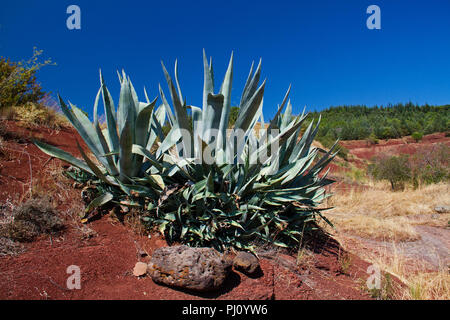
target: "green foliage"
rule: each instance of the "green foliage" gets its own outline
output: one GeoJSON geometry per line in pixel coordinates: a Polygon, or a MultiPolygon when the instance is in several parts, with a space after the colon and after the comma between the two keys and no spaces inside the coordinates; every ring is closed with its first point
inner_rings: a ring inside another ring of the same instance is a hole
{"type": "Polygon", "coordinates": [[[438,144],[427,147],[421,148],[421,150],[411,157],[410,156],[409,164],[412,174],[412,182],[414,186],[418,186],[420,184],[427,184],[438,183],[442,181],[450,181],[450,168],[448,162],[450,158],[450,147],[444,144],[438,144]]]}
{"type": "Polygon", "coordinates": [[[369,166],[369,172],[375,179],[380,180],[386,180],[390,182],[393,191],[403,190],[407,181],[411,178],[411,170],[408,165],[408,155],[402,155],[400,156],[382,157],[374,160],[376,161],[369,166]]]}
{"type": "Polygon", "coordinates": [[[266,127],[262,119],[262,105],[265,83],[259,84],[261,64],[253,72],[253,64],[243,91],[239,107],[234,109],[230,107],[233,64],[232,56],[219,92],[214,92],[212,64],[204,56],[204,87],[202,108],[185,104],[179,83],[176,62],[174,82],[164,66],[163,70],[168,84],[172,106],[168,101],[162,89],[159,90],[162,103],[155,111],[155,101],[140,102],[130,80],[124,73],[120,76],[121,90],[117,111],[101,76],[101,86],[94,105],[94,124],[73,104],[70,110],[60,98],[62,110],[80,134],[99,164],[93,163],[80,147],[84,162],[61,150],[40,142],[35,143],[43,152],[73,164],[91,177],[99,192],[98,196],[88,205],[87,211],[110,202],[141,209],[144,213],[143,221],[150,228],[157,228],[169,242],[179,242],[197,246],[212,246],[220,250],[229,247],[252,250],[252,243],[262,240],[285,247],[297,242],[302,231],[314,229],[316,219],[320,217],[329,223],[317,207],[327,196],[323,187],[335,181],[327,179],[327,173],[318,176],[334,157],[335,144],[322,156],[318,157],[319,150],[311,145],[318,131],[320,119],[317,123],[311,122],[302,135],[299,134],[307,115],[294,116],[287,93],[268,128],[279,131],[256,136],[254,128],[260,119],[261,129],[266,127]],[[100,130],[98,123],[97,109],[100,93],[103,97],[107,128],[100,130]],[[236,140],[229,139],[227,129],[233,120],[233,133],[245,133],[236,140]],[[264,161],[254,161],[269,150],[270,156],[264,161]],[[237,112],[236,119],[230,113],[237,112]],[[210,155],[204,151],[212,149],[210,155]],[[217,135],[209,135],[215,131],[217,135]]]}
{"type": "Polygon", "coordinates": [[[49,58],[42,62],[38,60],[43,51],[33,48],[33,55],[28,61],[13,62],[3,57],[0,58],[0,108],[2,108],[19,105],[23,105],[29,102],[36,103],[43,98],[45,94],[42,90],[41,86],[37,81],[36,74],[38,70],[47,65],[54,65],[49,58]]]}
{"type": "Polygon", "coordinates": [[[375,179],[382,180],[388,180],[391,184],[393,190],[399,190],[403,189],[406,183],[411,183],[413,187],[417,187],[422,184],[428,184],[437,183],[450,180],[450,170],[448,160],[450,157],[450,148],[444,144],[438,144],[422,148],[415,154],[411,156],[406,155],[376,158],[369,168],[369,172],[375,179]]]}
{"type": "Polygon", "coordinates": [[[410,136],[417,142],[419,142],[423,137],[423,133],[419,132],[415,131],[417,132],[415,132],[410,136]]]}
{"type": "Polygon", "coordinates": [[[374,145],[379,143],[379,140],[373,132],[372,132],[367,139],[367,141],[369,144],[370,145],[374,145]]]}
{"type": "Polygon", "coordinates": [[[383,139],[398,138],[418,132],[425,134],[437,132],[446,132],[449,130],[450,118],[450,105],[434,106],[425,105],[421,106],[415,105],[411,103],[391,105],[384,107],[370,107],[360,105],[352,106],[344,106],[332,107],[322,111],[313,113],[316,117],[319,113],[322,117],[321,127],[318,134],[319,141],[325,137],[332,140],[340,139],[345,140],[360,140],[367,139],[374,142],[378,139],[383,139]]]}

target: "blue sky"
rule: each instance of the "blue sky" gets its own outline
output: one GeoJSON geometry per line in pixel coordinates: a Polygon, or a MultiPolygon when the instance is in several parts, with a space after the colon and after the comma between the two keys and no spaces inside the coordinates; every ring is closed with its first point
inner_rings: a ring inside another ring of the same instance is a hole
{"type": "Polygon", "coordinates": [[[94,99],[99,86],[97,69],[101,68],[114,98],[118,100],[119,89],[116,70],[123,68],[129,74],[143,101],[142,89],[144,85],[151,96],[156,96],[158,82],[167,90],[160,64],[161,59],[172,72],[174,60],[178,58],[181,85],[188,104],[201,105],[203,81],[202,48],[206,49],[208,55],[213,57],[217,90],[224,75],[230,54],[234,51],[235,62],[232,104],[238,103],[252,60],[262,59],[262,76],[267,79],[264,107],[265,118],[272,117],[288,86],[292,83],[291,99],[296,113],[306,105],[309,111],[342,104],[361,104],[372,105],[411,101],[415,103],[450,104],[450,0],[413,1],[403,0],[382,0],[248,1],[239,0],[219,1],[87,1],[81,0],[61,1],[30,1],[16,0],[3,3],[0,14],[0,55],[19,60],[31,57],[33,45],[44,50],[44,56],[52,58],[57,64],[40,70],[39,77],[44,89],[56,93],[91,113],[94,99]],[[76,3],[81,9],[81,30],[68,30],[66,26],[66,7],[76,3]],[[370,30],[366,28],[367,7],[374,4],[381,8],[381,30],[370,30]]]}

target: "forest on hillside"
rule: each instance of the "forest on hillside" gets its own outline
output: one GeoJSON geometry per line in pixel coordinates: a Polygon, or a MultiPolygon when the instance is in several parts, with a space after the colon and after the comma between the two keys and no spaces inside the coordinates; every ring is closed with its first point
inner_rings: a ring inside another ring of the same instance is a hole
{"type": "Polygon", "coordinates": [[[431,106],[427,104],[421,106],[410,103],[404,104],[400,103],[394,105],[369,107],[362,105],[332,107],[318,112],[311,112],[312,118],[318,119],[320,113],[322,118],[318,135],[318,139],[325,142],[334,141],[338,138],[342,140],[384,139],[397,138],[415,134],[419,136],[437,132],[448,132],[450,123],[450,105],[435,106],[431,106]]]}

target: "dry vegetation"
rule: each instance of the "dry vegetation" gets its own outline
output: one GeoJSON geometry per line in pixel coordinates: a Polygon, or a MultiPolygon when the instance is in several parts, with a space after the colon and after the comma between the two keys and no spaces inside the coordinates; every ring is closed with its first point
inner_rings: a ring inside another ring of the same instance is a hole
{"type": "Polygon", "coordinates": [[[340,192],[330,199],[328,205],[335,207],[327,213],[335,225],[338,231],[349,233],[363,237],[380,240],[410,241],[421,238],[414,229],[414,225],[421,224],[428,224],[434,226],[446,227],[450,218],[450,214],[435,215],[434,208],[439,205],[450,205],[449,184],[444,183],[429,185],[415,190],[409,189],[399,192],[391,192],[387,183],[379,183],[366,190],[359,190],[352,189],[347,192],[340,192]]]}
{"type": "Polygon", "coordinates": [[[10,107],[5,107],[0,109],[0,119],[5,120],[13,120],[18,121],[21,126],[28,128],[44,127],[57,130],[71,126],[67,120],[56,108],[50,107],[41,104],[31,103],[26,104],[26,105],[10,107]]]}
{"type": "Polygon", "coordinates": [[[421,234],[416,226],[422,225],[435,227],[445,230],[450,220],[450,213],[438,214],[433,210],[437,206],[450,206],[449,188],[450,184],[446,183],[433,184],[415,189],[409,188],[399,192],[392,192],[388,183],[377,183],[369,182],[370,188],[363,190],[354,189],[343,191],[339,191],[329,200],[328,205],[335,207],[327,215],[335,226],[335,230],[330,229],[344,246],[354,251],[363,258],[378,265],[381,269],[394,275],[402,281],[405,285],[394,298],[401,299],[450,299],[450,278],[447,259],[439,260],[439,265],[430,265],[427,261],[416,258],[421,254],[420,250],[427,252],[435,250],[431,247],[412,249],[418,255],[408,256],[403,248],[413,241],[421,239],[421,234]]]}

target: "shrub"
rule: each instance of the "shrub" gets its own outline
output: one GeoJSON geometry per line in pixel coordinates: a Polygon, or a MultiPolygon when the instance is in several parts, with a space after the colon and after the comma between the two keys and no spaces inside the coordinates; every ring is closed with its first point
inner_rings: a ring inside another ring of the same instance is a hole
{"type": "Polygon", "coordinates": [[[4,237],[0,235],[0,257],[3,256],[9,255],[14,256],[24,251],[24,249],[23,245],[12,240],[7,237],[4,237]]]}
{"type": "Polygon", "coordinates": [[[382,157],[375,159],[374,163],[369,166],[369,172],[375,179],[380,180],[385,180],[389,181],[393,190],[403,190],[405,186],[405,182],[409,181],[411,178],[411,170],[408,163],[409,157],[406,155],[402,155],[400,156],[394,156],[382,157]]]}
{"type": "Polygon", "coordinates": [[[40,63],[39,58],[43,51],[33,48],[33,55],[28,61],[13,62],[4,57],[0,58],[0,109],[6,107],[21,105],[25,104],[29,102],[36,103],[46,95],[42,90],[41,85],[37,82],[36,73],[39,69],[47,65],[52,65],[51,58],[40,63]]]}
{"type": "Polygon", "coordinates": [[[415,131],[417,132],[415,132],[411,135],[412,139],[413,139],[417,142],[421,141],[423,137],[423,133],[419,132],[415,131]]]}
{"type": "Polygon", "coordinates": [[[450,178],[450,170],[448,162],[450,158],[450,147],[443,143],[421,148],[415,155],[411,157],[409,166],[411,167],[413,183],[416,188],[420,184],[427,184],[438,183],[444,181],[448,181],[450,178]]]}
{"type": "Polygon", "coordinates": [[[375,145],[379,143],[379,140],[374,133],[371,133],[369,137],[366,139],[368,140],[366,140],[369,145],[375,145]]]}
{"type": "Polygon", "coordinates": [[[40,104],[34,103],[28,103],[22,106],[18,106],[14,108],[16,113],[15,119],[21,121],[24,126],[32,128],[33,127],[45,127],[57,130],[70,125],[64,116],[55,110],[47,107],[40,104]]]}

